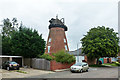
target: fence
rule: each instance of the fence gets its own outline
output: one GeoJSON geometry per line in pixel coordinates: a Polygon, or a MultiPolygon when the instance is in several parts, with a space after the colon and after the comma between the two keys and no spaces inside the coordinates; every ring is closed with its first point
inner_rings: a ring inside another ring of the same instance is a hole
{"type": "Polygon", "coordinates": [[[24,66],[33,68],[43,70],[50,70],[50,61],[44,59],[38,58],[24,58],[24,66]]]}
{"type": "Polygon", "coordinates": [[[30,58],[32,59],[28,58],[23,60],[25,61],[24,64],[25,66],[37,69],[44,70],[52,70],[63,69],[70,68],[71,65],[75,63],[69,64],[63,64],[59,62],[53,61],[49,61],[44,59],[36,58],[30,58]]]}

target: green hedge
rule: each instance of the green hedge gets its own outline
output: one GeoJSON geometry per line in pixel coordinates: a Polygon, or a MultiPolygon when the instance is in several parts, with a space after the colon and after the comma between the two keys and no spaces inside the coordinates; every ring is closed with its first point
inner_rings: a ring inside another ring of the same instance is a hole
{"type": "Polygon", "coordinates": [[[53,60],[52,56],[48,54],[44,54],[41,56],[38,57],[41,58],[51,61],[52,60],[53,60]]]}
{"type": "Polygon", "coordinates": [[[75,62],[75,57],[74,56],[69,54],[63,50],[60,51],[56,53],[51,54],[53,55],[55,60],[58,62],[71,64],[71,63],[75,62]]]}

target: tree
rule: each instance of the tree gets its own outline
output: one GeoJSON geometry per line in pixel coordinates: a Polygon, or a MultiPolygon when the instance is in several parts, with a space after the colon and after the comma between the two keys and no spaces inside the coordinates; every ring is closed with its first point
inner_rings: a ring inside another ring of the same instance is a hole
{"type": "Polygon", "coordinates": [[[16,30],[17,32],[18,27],[18,23],[16,18],[13,18],[11,22],[10,19],[7,18],[3,20],[2,31],[2,36],[1,34],[2,38],[2,54],[5,55],[10,55],[11,51],[11,34],[15,32],[16,30]]]}
{"type": "Polygon", "coordinates": [[[10,19],[7,18],[3,20],[3,29],[2,33],[3,37],[8,36],[6,37],[10,37],[11,33],[17,30],[18,26],[18,23],[16,18],[13,18],[11,22],[10,19]]]}
{"type": "Polygon", "coordinates": [[[21,26],[20,28],[19,26],[19,31],[14,32],[11,37],[11,42],[12,46],[11,47],[12,55],[17,55],[22,56],[28,58],[33,58],[39,56],[37,55],[42,55],[44,53],[45,49],[45,42],[43,38],[42,40],[42,33],[40,36],[37,31],[32,29],[21,26]]]}
{"type": "Polygon", "coordinates": [[[88,34],[83,36],[85,37],[81,39],[83,48],[82,51],[83,54],[84,52],[87,56],[89,60],[93,60],[93,59],[97,58],[97,64],[100,57],[117,57],[117,55],[119,50],[118,41],[119,43],[119,38],[117,36],[118,33],[114,32],[114,30],[109,28],[105,28],[103,25],[102,27],[98,26],[97,28],[93,28],[89,30],[90,31],[86,33],[88,34]]]}

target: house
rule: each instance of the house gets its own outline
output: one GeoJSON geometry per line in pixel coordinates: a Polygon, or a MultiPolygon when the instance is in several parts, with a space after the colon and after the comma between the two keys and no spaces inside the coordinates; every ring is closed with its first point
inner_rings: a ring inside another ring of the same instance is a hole
{"type": "Polygon", "coordinates": [[[118,58],[112,57],[102,57],[98,60],[102,61],[102,65],[104,63],[110,63],[115,62],[119,59],[118,58]]]}
{"type": "Polygon", "coordinates": [[[80,49],[73,51],[69,51],[68,53],[75,56],[76,58],[76,63],[79,62],[86,62],[90,65],[91,64],[96,64],[96,59],[92,61],[90,61],[88,60],[86,55],[83,53],[82,52],[82,48],[78,48],[80,49]]]}
{"type": "Polygon", "coordinates": [[[71,51],[67,52],[71,55],[74,55],[76,59],[76,63],[79,62],[83,62],[81,61],[85,60],[85,54],[82,54],[82,49],[80,47],[79,49],[74,51],[71,51]]]}
{"type": "Polygon", "coordinates": [[[71,51],[67,52],[71,55],[74,55],[76,58],[76,63],[79,62],[86,62],[90,65],[91,64],[96,64],[96,59],[92,61],[89,61],[87,57],[83,52],[82,54],[82,48],[78,48],[80,49],[73,51],[71,51]]]}

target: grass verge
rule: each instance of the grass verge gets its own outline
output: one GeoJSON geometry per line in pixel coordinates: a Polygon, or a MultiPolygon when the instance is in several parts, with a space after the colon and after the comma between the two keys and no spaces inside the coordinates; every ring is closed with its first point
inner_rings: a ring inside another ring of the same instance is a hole
{"type": "Polygon", "coordinates": [[[106,63],[101,65],[108,66],[117,66],[115,67],[120,66],[120,64],[118,63],[106,63]]]}
{"type": "Polygon", "coordinates": [[[16,72],[27,74],[27,72],[19,70],[16,70],[16,72]]]}
{"type": "Polygon", "coordinates": [[[119,62],[115,62],[113,63],[105,63],[101,65],[93,64],[95,65],[88,65],[91,67],[105,67],[114,66],[115,67],[120,66],[120,63],[119,62]]]}
{"type": "Polygon", "coordinates": [[[95,64],[93,65],[89,65],[89,67],[108,67],[104,65],[99,65],[95,64]]]}

